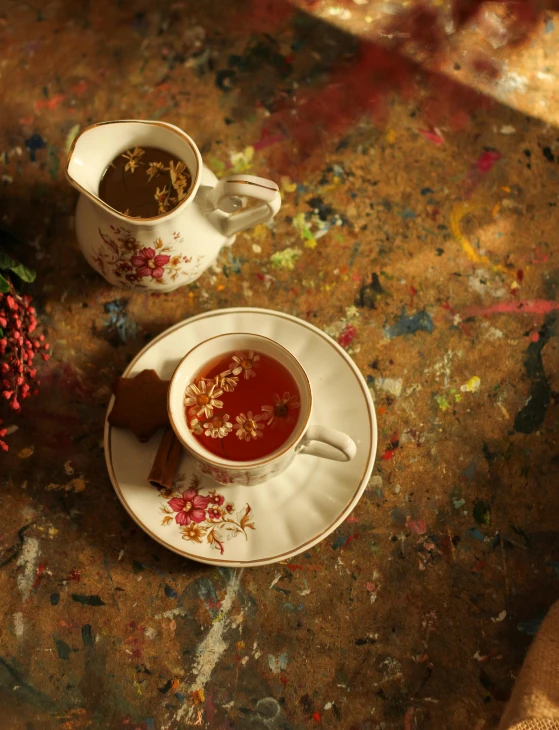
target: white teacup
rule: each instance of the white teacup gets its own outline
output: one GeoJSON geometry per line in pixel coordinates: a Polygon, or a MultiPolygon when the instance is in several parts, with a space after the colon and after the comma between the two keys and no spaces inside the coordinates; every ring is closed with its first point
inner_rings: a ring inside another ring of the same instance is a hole
{"type": "Polygon", "coordinates": [[[251,486],[263,483],[284,471],[296,455],[310,455],[340,461],[349,461],[356,455],[356,443],[346,434],[326,426],[310,424],[312,408],[312,393],[308,377],[298,360],[285,348],[269,338],[258,335],[245,333],[218,335],[199,344],[189,351],[178,365],[171,380],[168,395],[168,411],[171,425],[179,440],[199,465],[203,473],[207,474],[222,485],[235,484],[251,486]],[[219,358],[229,352],[250,350],[259,352],[272,357],[287,369],[295,381],[300,395],[299,415],[291,435],[277,450],[252,461],[233,461],[216,455],[204,448],[191,432],[188,424],[184,401],[187,388],[202,369],[210,362],[219,358]]]}

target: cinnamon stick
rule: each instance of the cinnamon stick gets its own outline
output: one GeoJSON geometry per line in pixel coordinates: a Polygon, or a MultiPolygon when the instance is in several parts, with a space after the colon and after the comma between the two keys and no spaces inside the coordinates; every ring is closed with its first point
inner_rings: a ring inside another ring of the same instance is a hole
{"type": "Polygon", "coordinates": [[[171,428],[166,428],[163,435],[158,449],[150,472],[148,476],[148,480],[153,486],[167,488],[172,487],[175,475],[179,465],[183,450],[182,445],[171,428]]]}

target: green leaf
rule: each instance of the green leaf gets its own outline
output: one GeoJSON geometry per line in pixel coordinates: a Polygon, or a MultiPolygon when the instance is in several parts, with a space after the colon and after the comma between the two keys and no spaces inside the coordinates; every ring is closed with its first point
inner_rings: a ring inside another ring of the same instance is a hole
{"type": "MultiPolygon", "coordinates": [[[[0,270],[8,270],[13,272],[21,279],[26,282],[32,282],[36,279],[36,273],[4,252],[0,251],[0,270]]],[[[2,291],[8,291],[4,289],[0,289],[2,291]]],[[[2,286],[1,281],[0,286],[2,286]]]]}
{"type": "Polygon", "coordinates": [[[10,291],[10,287],[8,282],[0,273],[0,292],[2,293],[6,293],[10,291]]]}
{"type": "Polygon", "coordinates": [[[30,283],[35,281],[36,275],[34,271],[30,269],[26,266],[20,263],[15,264],[17,265],[11,267],[11,271],[17,275],[21,280],[30,283]]]}

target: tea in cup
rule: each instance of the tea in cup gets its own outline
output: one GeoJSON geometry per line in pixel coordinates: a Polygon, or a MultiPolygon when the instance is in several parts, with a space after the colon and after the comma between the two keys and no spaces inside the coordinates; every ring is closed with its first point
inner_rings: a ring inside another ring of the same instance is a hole
{"type": "Polygon", "coordinates": [[[202,471],[221,484],[239,484],[251,486],[265,482],[284,471],[296,455],[305,454],[341,461],[350,461],[356,454],[356,445],[348,435],[325,426],[311,424],[312,392],[308,377],[299,361],[281,345],[266,337],[247,333],[218,335],[197,345],[181,360],[173,375],[168,392],[168,411],[172,428],[185,448],[197,462],[202,471]]]}

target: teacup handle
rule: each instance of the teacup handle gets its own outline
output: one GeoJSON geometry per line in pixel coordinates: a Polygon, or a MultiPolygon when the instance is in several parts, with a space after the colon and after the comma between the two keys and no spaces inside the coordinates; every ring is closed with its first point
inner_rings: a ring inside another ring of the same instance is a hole
{"type": "Polygon", "coordinates": [[[281,205],[281,198],[278,186],[274,182],[264,178],[242,174],[235,174],[220,180],[209,194],[214,207],[230,215],[222,221],[222,232],[228,237],[232,236],[241,231],[259,224],[266,223],[276,215],[281,205]],[[243,204],[242,198],[251,198],[262,201],[261,204],[240,212],[236,212],[243,204]]]}
{"type": "Polygon", "coordinates": [[[298,448],[298,454],[303,454],[316,456],[332,460],[347,462],[354,458],[357,450],[355,442],[346,434],[340,431],[323,426],[317,426],[315,425],[308,428],[298,448]]]}

